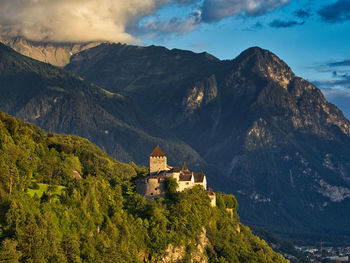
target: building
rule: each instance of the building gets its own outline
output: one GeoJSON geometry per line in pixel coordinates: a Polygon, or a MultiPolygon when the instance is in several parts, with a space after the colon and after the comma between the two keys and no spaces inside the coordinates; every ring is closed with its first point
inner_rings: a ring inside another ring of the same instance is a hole
{"type": "MultiPolygon", "coordinates": [[[[142,195],[149,199],[156,197],[165,197],[166,191],[165,187],[165,183],[167,178],[174,178],[177,182],[178,186],[177,191],[182,191],[186,189],[194,187],[196,185],[202,185],[204,189],[207,189],[207,181],[206,177],[204,173],[195,173],[190,171],[184,163],[183,168],[169,166],[167,163],[167,158],[165,154],[158,145],[150,155],[149,159],[150,165],[150,173],[145,177],[138,180],[136,188],[137,193],[142,195]]],[[[216,195],[211,189],[208,193],[209,197],[210,197],[212,206],[215,206],[216,202],[216,195]]]]}

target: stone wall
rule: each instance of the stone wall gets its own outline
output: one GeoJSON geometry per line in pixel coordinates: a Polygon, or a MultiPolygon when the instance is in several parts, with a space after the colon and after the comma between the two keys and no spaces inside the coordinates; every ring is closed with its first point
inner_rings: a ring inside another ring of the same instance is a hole
{"type": "Polygon", "coordinates": [[[156,172],[163,171],[167,170],[167,160],[166,156],[156,157],[151,156],[150,159],[150,173],[156,172]]]}
{"type": "Polygon", "coordinates": [[[191,181],[178,181],[178,186],[177,191],[181,192],[182,191],[188,188],[192,188],[194,185],[195,184],[191,181]]]}
{"type": "Polygon", "coordinates": [[[214,192],[211,196],[209,193],[210,203],[211,201],[211,206],[214,207],[216,206],[216,195],[214,192]]]}
{"type": "Polygon", "coordinates": [[[150,199],[156,197],[165,197],[165,178],[161,177],[159,178],[143,178],[139,179],[136,185],[136,192],[146,197],[146,199],[150,199]]]}

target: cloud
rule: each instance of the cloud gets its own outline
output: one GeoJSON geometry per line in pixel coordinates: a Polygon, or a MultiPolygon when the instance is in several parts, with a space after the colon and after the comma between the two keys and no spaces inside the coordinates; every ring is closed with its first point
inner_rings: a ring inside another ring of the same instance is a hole
{"type": "Polygon", "coordinates": [[[350,119],[350,90],[344,89],[325,88],[321,88],[322,91],[326,99],[331,102],[338,106],[342,111],[345,116],[349,119],[350,119]]]}
{"type": "Polygon", "coordinates": [[[328,62],[312,66],[313,69],[320,73],[324,73],[329,75],[328,79],[321,80],[311,81],[313,83],[321,89],[325,96],[327,100],[337,105],[343,112],[346,117],[350,119],[350,63],[350,59],[343,60],[332,62],[328,62]]]}
{"type": "Polygon", "coordinates": [[[306,19],[310,17],[311,15],[311,14],[310,10],[299,9],[295,11],[294,14],[297,18],[304,19],[306,19]]]}
{"type": "Polygon", "coordinates": [[[281,7],[291,0],[97,0],[0,0],[0,35],[10,37],[23,37],[34,41],[55,42],[76,42],[99,41],[128,42],[136,42],[138,36],[148,34],[158,35],[163,34],[184,34],[193,30],[202,24],[216,22],[234,15],[257,16],[281,7]],[[179,7],[188,11],[186,11],[166,20],[158,18],[164,7],[179,7]]]}
{"type": "Polygon", "coordinates": [[[9,0],[1,0],[0,5],[0,29],[1,35],[12,36],[21,36],[34,41],[73,42],[104,40],[127,42],[135,41],[134,37],[127,33],[125,29],[128,24],[137,21],[140,17],[154,13],[159,8],[168,2],[167,0],[97,0],[9,0]]]}
{"type": "Polygon", "coordinates": [[[350,20],[350,1],[348,0],[339,0],[334,3],[329,5],[325,6],[318,11],[318,13],[322,18],[325,21],[331,23],[344,22],[342,21],[350,20]]]}
{"type": "Polygon", "coordinates": [[[189,15],[184,19],[176,17],[167,20],[163,20],[152,17],[145,20],[142,24],[138,30],[139,31],[139,35],[144,33],[147,34],[153,34],[154,36],[158,35],[169,34],[175,34],[180,35],[185,34],[197,28],[201,23],[201,10],[196,10],[189,15]]]}
{"type": "Polygon", "coordinates": [[[316,81],[312,81],[315,85],[321,89],[326,99],[331,102],[337,105],[343,112],[346,117],[350,120],[350,75],[346,74],[340,75],[336,72],[332,74],[334,79],[328,80],[316,81]]]}
{"type": "Polygon", "coordinates": [[[350,91],[350,75],[348,74],[344,74],[340,75],[335,72],[333,72],[333,78],[337,78],[335,79],[318,81],[314,81],[315,85],[316,85],[321,88],[332,88],[339,87],[343,89],[349,89],[350,91]]]}
{"type": "Polygon", "coordinates": [[[344,60],[330,63],[326,64],[330,67],[346,67],[350,66],[350,59],[346,59],[348,60],[344,60]]]}
{"type": "Polygon", "coordinates": [[[326,73],[331,74],[331,78],[327,80],[317,81],[313,82],[316,83],[319,87],[324,88],[333,88],[338,87],[342,89],[349,89],[350,91],[350,68],[348,68],[350,65],[350,59],[345,59],[347,60],[343,60],[334,62],[329,62],[319,65],[314,66],[313,68],[317,71],[321,73],[326,73]]]}
{"type": "Polygon", "coordinates": [[[202,18],[204,22],[214,22],[219,21],[225,18],[236,15],[257,16],[266,13],[270,11],[281,7],[290,2],[290,0],[205,0],[202,7],[202,18]]]}
{"type": "Polygon", "coordinates": [[[306,22],[304,21],[301,22],[293,20],[284,21],[279,19],[275,19],[270,23],[269,24],[270,27],[279,28],[287,28],[295,26],[304,24],[306,22]]]}

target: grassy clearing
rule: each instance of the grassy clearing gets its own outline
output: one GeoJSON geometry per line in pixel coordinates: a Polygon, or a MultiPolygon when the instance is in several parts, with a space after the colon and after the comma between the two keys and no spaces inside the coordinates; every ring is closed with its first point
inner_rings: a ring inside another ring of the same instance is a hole
{"type": "MultiPolygon", "coordinates": [[[[38,183],[39,187],[39,189],[28,189],[28,193],[30,196],[34,196],[36,193],[40,199],[44,193],[45,192],[47,192],[49,185],[47,184],[38,183]]],[[[54,196],[53,200],[54,199],[59,199],[57,198],[61,195],[62,189],[66,188],[63,186],[55,186],[55,190],[53,191],[52,196],[54,196]]]]}

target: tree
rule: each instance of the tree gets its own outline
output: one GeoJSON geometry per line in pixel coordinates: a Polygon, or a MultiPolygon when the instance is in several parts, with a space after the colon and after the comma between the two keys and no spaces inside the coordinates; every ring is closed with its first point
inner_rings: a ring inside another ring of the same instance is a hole
{"type": "Polygon", "coordinates": [[[176,196],[178,185],[178,184],[175,178],[168,178],[165,180],[165,184],[166,196],[171,199],[174,199],[176,196]]]}
{"type": "Polygon", "coordinates": [[[11,195],[13,191],[13,189],[15,182],[15,178],[17,174],[16,162],[17,160],[19,151],[18,150],[15,145],[11,145],[6,149],[7,157],[7,165],[9,168],[9,183],[10,181],[9,188],[9,194],[11,195]]]}
{"type": "Polygon", "coordinates": [[[18,242],[14,240],[9,239],[5,239],[1,244],[0,251],[0,262],[12,263],[16,263],[20,261],[19,260],[21,256],[21,252],[17,251],[17,246],[18,242]]]}

